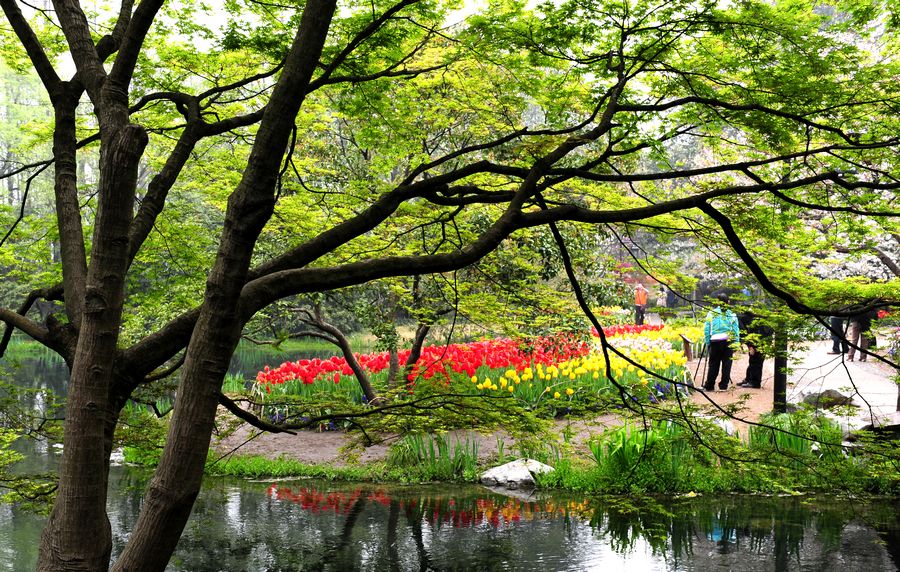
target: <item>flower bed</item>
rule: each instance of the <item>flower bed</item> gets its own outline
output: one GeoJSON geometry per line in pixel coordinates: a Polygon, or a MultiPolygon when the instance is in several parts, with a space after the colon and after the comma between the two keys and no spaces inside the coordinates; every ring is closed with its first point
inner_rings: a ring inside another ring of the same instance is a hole
{"type": "MultiPolygon", "coordinates": [[[[609,343],[623,355],[610,352],[605,355],[597,343],[590,344],[574,333],[525,340],[495,339],[462,344],[424,346],[420,357],[406,377],[407,388],[412,394],[417,384],[443,385],[455,393],[508,395],[528,409],[546,411],[552,415],[564,414],[580,408],[596,406],[606,400],[619,399],[618,385],[627,389],[636,399],[654,401],[670,395],[675,388],[668,380],[687,382],[686,359],[673,343],[685,330],[668,329],[663,326],[617,326],[603,328],[609,343]]],[[[335,356],[327,359],[306,359],[284,363],[276,368],[265,367],[256,377],[256,391],[268,401],[280,396],[309,397],[339,393],[346,399],[359,403],[365,399],[344,357],[335,356]]],[[[390,359],[387,352],[355,356],[377,388],[385,388],[390,359]]],[[[409,355],[409,350],[399,352],[399,363],[405,363],[409,355]]]]}

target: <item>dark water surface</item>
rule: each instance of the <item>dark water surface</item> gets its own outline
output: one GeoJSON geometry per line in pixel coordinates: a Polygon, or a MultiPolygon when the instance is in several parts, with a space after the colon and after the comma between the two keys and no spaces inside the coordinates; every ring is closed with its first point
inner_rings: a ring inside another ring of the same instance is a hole
{"type": "MultiPolygon", "coordinates": [[[[168,570],[202,572],[222,571],[355,570],[570,570],[695,571],[712,570],[749,571],[896,571],[900,534],[895,507],[888,503],[862,504],[823,499],[750,497],[692,498],[643,505],[550,495],[515,498],[474,486],[394,487],[331,483],[305,480],[253,482],[230,479],[208,479],[168,570]]],[[[0,570],[22,571],[34,569],[42,517],[0,506],[0,570]]],[[[111,479],[112,495],[108,507],[113,530],[114,556],[122,549],[140,508],[140,492],[148,476],[144,470],[114,466],[111,479]]]]}
{"type": "MultiPolygon", "coordinates": [[[[393,487],[298,480],[258,482],[213,478],[207,480],[168,570],[198,572],[228,571],[361,570],[467,570],[738,571],[896,571],[900,565],[900,527],[896,499],[864,503],[825,498],[733,496],[729,497],[670,499],[639,503],[628,499],[604,500],[565,495],[507,496],[476,486],[393,487]]],[[[34,570],[43,517],[0,504],[0,572],[34,570]]],[[[148,471],[122,466],[111,468],[108,510],[113,532],[113,557],[121,551],[136,520],[148,471]]],[[[62,388],[66,377],[62,363],[29,359],[13,374],[22,385],[62,388]]],[[[29,470],[56,465],[58,449],[44,444],[23,443],[29,470]]]]}

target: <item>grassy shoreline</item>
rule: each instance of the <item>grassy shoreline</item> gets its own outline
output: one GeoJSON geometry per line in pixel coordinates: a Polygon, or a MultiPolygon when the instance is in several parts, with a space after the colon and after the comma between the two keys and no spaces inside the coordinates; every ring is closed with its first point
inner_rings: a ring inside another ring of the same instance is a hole
{"type": "MultiPolygon", "coordinates": [[[[823,450],[810,447],[806,441],[771,443],[757,437],[757,442],[748,444],[721,434],[719,448],[715,452],[697,447],[680,429],[660,424],[648,432],[625,426],[611,431],[590,445],[592,459],[577,455],[570,449],[548,447],[528,455],[554,467],[555,471],[537,478],[538,488],[591,494],[660,495],[676,496],[702,494],[821,494],[864,496],[900,496],[900,477],[894,467],[895,458],[881,453],[891,443],[869,444],[874,450],[860,455],[851,455],[840,449],[823,450]]],[[[503,454],[479,458],[477,449],[465,442],[452,444],[440,437],[420,436],[401,440],[394,444],[386,459],[357,464],[310,463],[283,456],[274,459],[258,455],[223,455],[211,450],[206,470],[208,475],[252,479],[313,478],[334,481],[410,484],[441,483],[478,483],[484,470],[523,456],[503,454]]],[[[125,461],[153,467],[158,459],[160,447],[125,447],[125,461]]]]}

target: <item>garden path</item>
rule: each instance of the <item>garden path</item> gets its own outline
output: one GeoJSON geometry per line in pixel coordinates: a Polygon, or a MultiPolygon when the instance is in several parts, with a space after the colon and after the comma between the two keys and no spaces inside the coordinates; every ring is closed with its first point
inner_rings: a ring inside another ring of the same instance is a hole
{"type": "MultiPolygon", "coordinates": [[[[789,404],[801,403],[805,396],[832,389],[846,396],[851,396],[856,407],[848,409],[844,415],[829,414],[847,428],[860,428],[896,415],[898,387],[891,377],[895,374],[892,367],[871,357],[865,362],[848,362],[840,355],[827,354],[831,346],[831,340],[823,341],[812,341],[793,351],[789,365],[787,400],[789,404]]],[[[764,364],[762,389],[733,388],[726,392],[716,392],[705,395],[697,391],[691,396],[694,402],[711,410],[715,409],[710,400],[723,407],[744,400],[744,407],[736,417],[751,422],[757,421],[760,415],[772,410],[774,400],[773,387],[774,369],[773,360],[767,359],[764,364]]],[[[737,356],[732,368],[732,381],[742,381],[747,365],[747,353],[742,353],[737,356]]],[[[698,361],[694,359],[692,371],[696,372],[695,385],[702,385],[705,371],[702,364],[697,368],[698,361]]],[[[745,434],[748,424],[736,422],[738,433],[745,434]]]]}

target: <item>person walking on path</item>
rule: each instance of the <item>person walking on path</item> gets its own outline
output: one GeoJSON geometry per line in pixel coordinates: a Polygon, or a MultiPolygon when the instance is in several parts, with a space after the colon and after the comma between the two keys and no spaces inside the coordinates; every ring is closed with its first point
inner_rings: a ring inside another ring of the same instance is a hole
{"type": "Polygon", "coordinates": [[[644,321],[645,312],[648,302],[648,290],[644,287],[642,283],[638,283],[635,292],[635,325],[643,325],[644,321]]]}
{"type": "Polygon", "coordinates": [[[765,339],[769,338],[773,335],[774,331],[771,327],[759,321],[752,312],[748,311],[741,316],[741,329],[744,333],[743,342],[747,347],[749,358],[744,380],[736,385],[740,387],[757,389],[761,387],[763,367],[765,356],[759,349],[765,339]]]}
{"type": "Polygon", "coordinates": [[[877,315],[876,311],[873,310],[861,313],[851,317],[848,336],[848,340],[851,344],[847,355],[847,361],[854,361],[856,346],[860,348],[860,356],[858,361],[865,362],[868,354],[867,350],[869,346],[871,334],[870,331],[872,321],[877,315]]]}
{"type": "Polygon", "coordinates": [[[836,355],[842,353],[848,353],[849,346],[848,346],[844,324],[844,318],[840,317],[831,317],[830,322],[832,349],[828,354],[836,355]]]}
{"type": "Polygon", "coordinates": [[[704,326],[704,340],[708,349],[708,369],[704,387],[704,391],[713,391],[720,368],[722,374],[718,390],[723,391],[727,390],[730,382],[730,373],[732,364],[733,348],[732,344],[740,344],[740,334],[738,320],[735,314],[729,309],[723,310],[722,306],[728,304],[729,298],[723,291],[715,295],[719,302],[712,311],[707,314],[704,326]]]}

